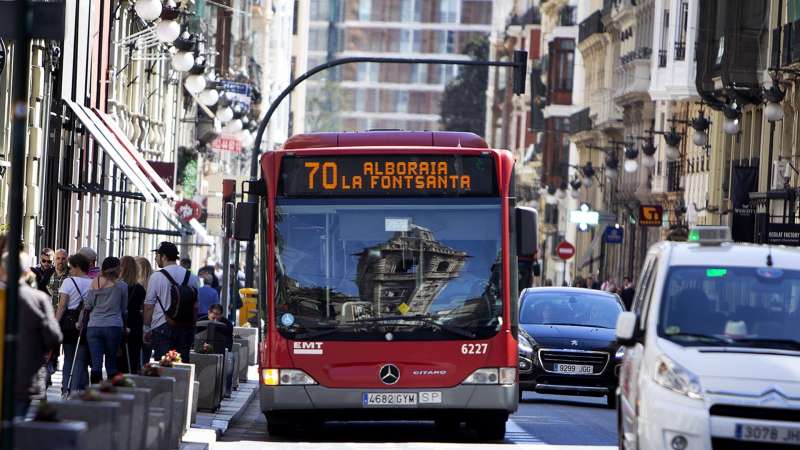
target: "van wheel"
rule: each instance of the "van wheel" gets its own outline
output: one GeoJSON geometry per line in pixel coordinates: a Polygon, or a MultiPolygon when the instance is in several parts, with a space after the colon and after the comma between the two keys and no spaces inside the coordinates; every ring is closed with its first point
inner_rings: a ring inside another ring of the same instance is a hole
{"type": "Polygon", "coordinates": [[[476,432],[480,440],[485,441],[500,441],[504,440],[506,429],[506,423],[508,419],[508,413],[499,413],[495,414],[489,414],[479,415],[472,419],[470,425],[476,432]]]}
{"type": "Polygon", "coordinates": [[[267,431],[270,436],[275,437],[284,437],[289,435],[293,430],[293,426],[285,415],[275,412],[266,412],[264,413],[267,424],[267,431]]]}

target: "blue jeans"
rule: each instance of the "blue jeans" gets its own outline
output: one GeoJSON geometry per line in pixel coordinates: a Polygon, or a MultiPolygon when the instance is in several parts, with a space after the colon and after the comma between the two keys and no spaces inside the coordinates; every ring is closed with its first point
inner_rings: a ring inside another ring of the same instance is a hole
{"type": "Polygon", "coordinates": [[[117,353],[122,341],[123,331],[122,327],[87,327],[87,339],[89,346],[91,357],[91,382],[96,383],[102,380],[103,357],[105,357],[105,363],[106,373],[109,379],[117,374],[117,353]]]}
{"type": "Polygon", "coordinates": [[[89,354],[88,347],[83,344],[79,346],[72,343],[63,343],[64,357],[64,362],[62,370],[62,393],[66,393],[68,390],[73,391],[80,391],[85,389],[88,384],[88,378],[86,368],[89,362],[89,354]],[[70,387],[70,374],[72,370],[73,358],[75,358],[74,378],[70,387]]]}
{"type": "Polygon", "coordinates": [[[158,362],[169,350],[177,350],[181,357],[182,362],[189,363],[190,352],[194,344],[195,331],[194,327],[172,327],[168,324],[164,324],[151,331],[152,347],[154,352],[153,357],[158,362]]]}

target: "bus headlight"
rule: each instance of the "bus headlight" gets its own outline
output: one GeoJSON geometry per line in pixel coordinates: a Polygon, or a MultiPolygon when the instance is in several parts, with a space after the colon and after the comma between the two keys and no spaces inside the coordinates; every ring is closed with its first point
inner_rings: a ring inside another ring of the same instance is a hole
{"type": "Polygon", "coordinates": [[[464,380],[462,384],[485,384],[483,385],[495,384],[512,385],[516,380],[516,368],[510,367],[506,367],[502,368],[482,368],[475,371],[464,380]]]}
{"type": "Polygon", "coordinates": [[[301,370],[295,369],[262,369],[262,381],[264,385],[274,386],[279,385],[314,385],[318,383],[310,376],[301,370]]]}

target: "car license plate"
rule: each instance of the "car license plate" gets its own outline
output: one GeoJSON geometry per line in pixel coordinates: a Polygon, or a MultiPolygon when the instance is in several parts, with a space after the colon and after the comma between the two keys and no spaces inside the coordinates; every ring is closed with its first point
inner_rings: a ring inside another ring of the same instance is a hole
{"type": "Polygon", "coordinates": [[[736,440],[771,443],[800,445],[800,427],[772,426],[759,425],[736,424],[736,440]]]}
{"type": "Polygon", "coordinates": [[[417,393],[363,393],[362,400],[364,406],[402,406],[417,405],[417,393]]]}
{"type": "Polygon", "coordinates": [[[593,374],[593,366],[589,365],[562,364],[555,364],[555,372],[559,373],[576,374],[593,374]]]}

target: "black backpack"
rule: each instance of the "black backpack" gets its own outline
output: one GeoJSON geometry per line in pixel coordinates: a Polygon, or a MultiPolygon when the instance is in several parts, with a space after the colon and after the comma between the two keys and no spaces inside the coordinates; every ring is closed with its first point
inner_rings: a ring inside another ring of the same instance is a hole
{"type": "Polygon", "coordinates": [[[168,324],[172,326],[183,326],[187,327],[194,326],[196,322],[196,316],[197,290],[188,284],[191,273],[187,270],[182,283],[178,284],[166,270],[160,270],[159,272],[163,274],[171,284],[171,301],[169,307],[165,309],[160,299],[156,297],[164,313],[168,324]]]}

